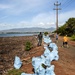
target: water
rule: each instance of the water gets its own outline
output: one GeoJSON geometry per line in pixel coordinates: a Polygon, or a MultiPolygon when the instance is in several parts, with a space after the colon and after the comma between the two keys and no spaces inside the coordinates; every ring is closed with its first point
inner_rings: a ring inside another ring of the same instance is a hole
{"type": "Polygon", "coordinates": [[[20,34],[22,33],[18,34],[17,33],[15,34],[0,34],[0,37],[9,37],[20,36],[31,36],[36,35],[32,33],[28,34],[20,34]]]}

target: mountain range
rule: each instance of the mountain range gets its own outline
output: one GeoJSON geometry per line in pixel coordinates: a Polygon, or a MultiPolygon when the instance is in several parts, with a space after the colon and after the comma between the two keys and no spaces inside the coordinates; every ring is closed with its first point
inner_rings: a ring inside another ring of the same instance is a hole
{"type": "Polygon", "coordinates": [[[0,33],[4,33],[15,32],[51,32],[55,30],[56,29],[52,27],[50,28],[43,28],[34,27],[30,28],[20,28],[14,29],[4,30],[0,31],[0,33]]]}

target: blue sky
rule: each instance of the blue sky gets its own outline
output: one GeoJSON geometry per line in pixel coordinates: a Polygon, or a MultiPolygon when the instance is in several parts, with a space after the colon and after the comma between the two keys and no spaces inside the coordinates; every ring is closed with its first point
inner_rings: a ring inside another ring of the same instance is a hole
{"type": "MultiPolygon", "coordinates": [[[[56,8],[55,7],[54,4],[57,0],[0,0],[0,30],[3,30],[17,28],[24,28],[28,27],[26,28],[33,27],[39,27],[46,28],[55,27],[56,29],[56,11],[52,9],[56,8]]],[[[58,7],[62,9],[60,10],[59,11],[59,26],[63,25],[69,18],[74,17],[75,17],[75,0],[58,0],[59,3],[60,3],[62,4],[58,7]]]]}

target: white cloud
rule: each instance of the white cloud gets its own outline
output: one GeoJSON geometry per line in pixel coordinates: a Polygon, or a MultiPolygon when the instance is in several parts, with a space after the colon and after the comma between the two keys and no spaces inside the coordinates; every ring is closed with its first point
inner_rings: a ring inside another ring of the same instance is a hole
{"type": "Polygon", "coordinates": [[[36,23],[40,22],[44,22],[44,23],[53,21],[53,17],[54,18],[52,14],[52,12],[47,12],[49,13],[41,13],[34,17],[33,16],[32,22],[36,23]]]}
{"type": "MultiPolygon", "coordinates": [[[[56,27],[55,24],[55,20],[54,22],[55,17],[53,17],[53,13],[51,12],[47,12],[49,13],[43,13],[36,15],[38,16],[32,17],[34,18],[30,21],[23,21],[25,20],[18,22],[20,23],[14,24],[2,24],[4,23],[0,24],[0,28],[2,28],[0,30],[4,29],[8,29],[12,28],[10,29],[14,28],[18,28],[31,27],[41,27],[45,28],[56,27]]],[[[69,18],[74,17],[75,17],[74,13],[75,15],[75,11],[74,10],[72,11],[67,12],[63,13],[60,13],[59,16],[59,25],[63,25],[69,18]]]]}
{"type": "Polygon", "coordinates": [[[44,26],[45,24],[42,22],[41,21],[38,25],[44,26]]]}
{"type": "Polygon", "coordinates": [[[11,7],[10,5],[4,4],[0,4],[0,9],[7,9],[11,7]]]}
{"type": "Polygon", "coordinates": [[[9,13],[9,14],[14,14],[14,15],[17,15],[20,14],[24,12],[25,13],[25,12],[28,12],[34,10],[34,11],[39,11],[40,9],[37,8],[40,8],[43,7],[43,5],[50,1],[45,1],[45,0],[11,0],[11,1],[9,0],[10,5],[12,6],[11,8],[6,10],[7,13],[9,13]],[[38,10],[37,10],[38,9],[38,10]]]}
{"type": "Polygon", "coordinates": [[[16,25],[20,27],[18,28],[30,27],[31,24],[29,22],[25,21],[21,21],[17,24],[16,25]]]}
{"type": "MultiPolygon", "coordinates": [[[[49,12],[47,13],[43,13],[36,15],[38,16],[32,17],[34,18],[30,21],[32,22],[29,22],[25,23],[27,22],[23,23],[26,25],[27,23],[28,27],[29,27],[33,26],[31,27],[43,27],[47,28],[54,27],[56,28],[55,24],[56,26],[55,20],[56,18],[53,14],[53,12],[49,12]],[[31,26],[30,26],[30,25],[31,25],[31,26]]],[[[60,13],[59,16],[59,26],[64,24],[69,18],[74,17],[75,17],[74,15],[75,13],[74,9],[73,11],[66,12],[64,13],[60,13]]]]}
{"type": "Polygon", "coordinates": [[[59,25],[61,25],[65,24],[65,23],[69,18],[74,17],[75,17],[75,10],[71,10],[73,11],[64,12],[59,14],[59,25]]]}
{"type": "Polygon", "coordinates": [[[4,30],[12,28],[12,25],[3,23],[0,23],[0,30],[4,30]]]}

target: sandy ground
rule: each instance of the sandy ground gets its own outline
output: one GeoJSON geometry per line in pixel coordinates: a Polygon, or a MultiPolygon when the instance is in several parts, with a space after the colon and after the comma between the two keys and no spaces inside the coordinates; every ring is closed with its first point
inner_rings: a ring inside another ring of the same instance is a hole
{"type": "MultiPolygon", "coordinates": [[[[17,54],[21,59],[22,61],[23,59],[23,64],[21,68],[20,69],[25,72],[28,73],[33,73],[32,61],[31,60],[33,56],[39,56],[43,54],[44,50],[43,45],[38,47],[37,46],[37,40],[34,36],[32,37],[15,37],[11,38],[13,37],[7,38],[0,38],[0,72],[3,72],[1,73],[0,74],[1,75],[3,75],[7,70],[12,69],[13,69],[14,56],[15,57],[17,54]],[[32,42],[34,47],[28,52],[24,50],[25,41],[27,40],[30,40],[32,42]]],[[[52,61],[51,65],[52,64],[55,65],[55,74],[58,75],[75,75],[75,42],[73,41],[69,41],[69,48],[64,48],[60,47],[62,46],[62,37],[59,37],[59,39],[58,43],[56,43],[59,49],[58,52],[59,50],[59,60],[57,61],[52,61]]],[[[55,42],[55,38],[52,38],[53,42],[55,42]]]]}

